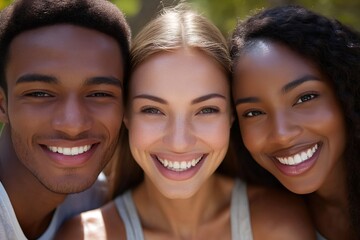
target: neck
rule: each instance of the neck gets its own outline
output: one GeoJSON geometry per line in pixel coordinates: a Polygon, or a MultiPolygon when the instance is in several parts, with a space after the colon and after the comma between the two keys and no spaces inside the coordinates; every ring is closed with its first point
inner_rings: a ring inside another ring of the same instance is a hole
{"type": "Polygon", "coordinates": [[[185,199],[170,199],[161,194],[151,182],[146,178],[142,185],[134,192],[134,199],[137,206],[144,230],[151,229],[165,234],[173,239],[178,238],[186,238],[198,236],[200,232],[204,232],[210,226],[218,226],[219,222],[226,221],[230,221],[229,210],[231,199],[231,193],[233,185],[233,181],[219,176],[213,175],[203,185],[198,192],[189,198],[185,199]],[[215,192],[214,189],[220,189],[215,192]]]}
{"type": "Polygon", "coordinates": [[[328,176],[324,184],[316,192],[309,195],[308,198],[308,203],[313,216],[314,216],[316,227],[326,238],[333,239],[339,239],[343,238],[347,239],[351,239],[352,232],[350,227],[351,223],[349,211],[348,194],[346,178],[346,173],[344,161],[340,160],[333,170],[328,176]]]}
{"type": "Polygon", "coordinates": [[[65,195],[54,193],[45,188],[18,159],[12,145],[12,144],[10,131],[6,125],[0,137],[0,180],[4,187],[9,197],[19,223],[25,235],[29,238],[35,238],[40,236],[47,228],[52,218],[54,211],[59,204],[65,199],[65,195]]]}
{"type": "Polygon", "coordinates": [[[345,161],[338,161],[338,163],[330,173],[327,178],[323,185],[314,193],[309,196],[310,203],[319,201],[323,203],[323,204],[337,206],[344,209],[348,207],[347,194],[347,185],[346,180],[345,167],[343,163],[345,161]]]}

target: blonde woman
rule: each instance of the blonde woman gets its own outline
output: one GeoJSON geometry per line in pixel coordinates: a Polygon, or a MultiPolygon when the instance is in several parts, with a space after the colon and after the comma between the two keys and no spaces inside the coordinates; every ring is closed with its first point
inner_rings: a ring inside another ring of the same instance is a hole
{"type": "MultiPolygon", "coordinates": [[[[123,185],[121,191],[128,190],[103,208],[86,213],[67,224],[60,235],[63,239],[71,237],[77,238],[112,239],[275,239],[314,239],[315,235],[302,202],[288,194],[260,187],[250,186],[231,175],[228,166],[235,160],[226,156],[229,144],[230,131],[233,121],[229,78],[230,74],[230,60],[225,40],[217,28],[203,17],[183,6],[165,11],[143,29],[134,40],[132,48],[132,74],[130,82],[125,88],[127,99],[127,108],[125,121],[129,134],[129,146],[134,159],[144,174],[143,179],[135,179],[139,184],[132,188],[123,185]]],[[[130,173],[137,172],[123,161],[120,168],[130,173]]],[[[129,182],[124,173],[120,175],[120,183],[129,182]]]]}

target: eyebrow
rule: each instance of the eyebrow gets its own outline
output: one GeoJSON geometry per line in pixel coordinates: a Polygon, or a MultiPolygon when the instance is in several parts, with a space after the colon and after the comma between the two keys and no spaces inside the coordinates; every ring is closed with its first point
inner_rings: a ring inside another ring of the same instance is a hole
{"type": "Polygon", "coordinates": [[[118,87],[122,89],[123,89],[123,87],[122,82],[117,78],[108,76],[106,77],[96,77],[90,78],[85,81],[85,85],[97,85],[104,84],[113,85],[118,87]]]}
{"type": "MultiPolygon", "coordinates": [[[[191,104],[195,104],[214,98],[219,98],[226,99],[226,97],[220,94],[215,93],[211,93],[197,98],[191,101],[191,104]]],[[[151,100],[162,104],[166,104],[168,103],[167,101],[163,99],[152,95],[145,94],[141,94],[134,97],[132,98],[135,99],[142,98],[151,100]]]]}
{"type": "MultiPolygon", "coordinates": [[[[305,82],[310,81],[317,80],[315,81],[320,81],[320,78],[317,77],[313,75],[306,75],[291,82],[287,84],[281,89],[282,93],[284,93],[288,92],[293,89],[305,82]]],[[[235,101],[235,106],[236,106],[243,103],[255,103],[260,101],[260,99],[256,97],[248,97],[244,98],[240,98],[235,101]]]]}
{"type": "Polygon", "coordinates": [[[285,93],[291,90],[305,82],[315,80],[320,81],[320,78],[317,77],[313,75],[306,75],[302,77],[291,82],[287,84],[282,88],[282,92],[285,93]]]}
{"type": "Polygon", "coordinates": [[[226,100],[226,97],[220,94],[214,93],[210,93],[212,94],[208,94],[197,98],[191,101],[191,104],[196,104],[210,99],[215,98],[221,98],[226,100]]]}
{"type": "Polygon", "coordinates": [[[35,82],[41,82],[45,83],[54,84],[58,83],[58,79],[52,76],[37,74],[25,74],[17,79],[16,84],[26,83],[35,82]]]}
{"type": "Polygon", "coordinates": [[[249,103],[254,103],[259,102],[259,98],[255,97],[248,97],[246,98],[240,98],[235,101],[235,106],[240,105],[238,104],[249,103]]]}
{"type": "Polygon", "coordinates": [[[163,104],[167,104],[167,101],[163,99],[152,95],[144,94],[139,94],[141,95],[137,95],[132,98],[135,99],[146,99],[150,100],[163,104]]]}
{"type": "MultiPolygon", "coordinates": [[[[59,83],[59,80],[55,77],[47,75],[37,74],[26,74],[17,79],[16,84],[26,83],[37,82],[41,82],[51,84],[55,84],[59,83]]],[[[121,88],[122,89],[123,88],[122,83],[120,80],[114,77],[107,77],[100,76],[102,77],[96,77],[90,78],[85,81],[85,85],[94,85],[107,84],[117,86],[121,88]]]]}

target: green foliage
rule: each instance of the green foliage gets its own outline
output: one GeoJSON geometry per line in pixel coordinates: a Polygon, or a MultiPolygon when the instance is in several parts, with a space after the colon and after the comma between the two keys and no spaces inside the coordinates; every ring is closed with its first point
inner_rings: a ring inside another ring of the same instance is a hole
{"type": "Polygon", "coordinates": [[[0,9],[2,9],[9,5],[12,1],[10,0],[0,0],[0,9]]]}
{"type": "Polygon", "coordinates": [[[132,16],[137,15],[140,9],[141,4],[140,0],[133,0],[129,1],[119,0],[114,0],[110,1],[112,2],[117,6],[128,16],[132,16]]]}
{"type": "MultiPolygon", "coordinates": [[[[320,0],[316,1],[310,0],[255,0],[251,1],[247,0],[224,0],[220,1],[208,0],[186,0],[191,3],[192,3],[202,12],[208,17],[222,30],[225,35],[229,34],[235,26],[237,21],[243,19],[259,9],[278,5],[291,4],[299,4],[321,13],[327,16],[339,19],[342,22],[360,30],[360,0],[320,0]]],[[[142,23],[150,20],[141,21],[143,17],[147,18],[141,10],[150,4],[155,4],[158,6],[171,1],[169,0],[110,0],[121,9],[130,20],[132,27],[137,28],[136,23],[133,22],[133,18],[142,23]]],[[[0,0],[0,9],[5,7],[13,1],[11,0],[0,0]]],[[[175,4],[178,0],[172,0],[175,4]]],[[[153,12],[147,16],[153,16],[153,12]]]]}
{"type": "Polygon", "coordinates": [[[217,26],[221,29],[226,36],[230,33],[235,26],[237,20],[241,20],[263,8],[289,4],[298,4],[325,15],[329,17],[336,18],[342,22],[351,26],[356,29],[360,30],[360,0],[323,0],[319,1],[307,0],[259,0],[255,1],[243,0],[224,0],[220,1],[204,0],[188,0],[205,13],[205,15],[212,19],[217,26]]]}

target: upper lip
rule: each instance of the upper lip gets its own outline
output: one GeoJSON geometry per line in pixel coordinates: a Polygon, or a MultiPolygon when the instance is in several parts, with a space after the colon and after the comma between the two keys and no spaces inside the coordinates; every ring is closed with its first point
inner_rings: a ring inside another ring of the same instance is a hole
{"type": "Polygon", "coordinates": [[[205,153],[201,153],[183,154],[171,154],[157,153],[153,153],[152,156],[158,159],[166,160],[174,162],[175,161],[181,162],[184,161],[191,161],[195,159],[197,159],[206,155],[205,153]]]}
{"type": "Polygon", "coordinates": [[[272,157],[280,158],[285,157],[292,156],[313,147],[317,144],[320,146],[320,142],[314,142],[312,143],[300,144],[296,145],[273,152],[269,155],[272,157]]]}
{"type": "Polygon", "coordinates": [[[89,145],[93,145],[99,143],[100,143],[100,141],[96,139],[90,139],[72,140],[57,139],[53,139],[51,140],[46,140],[39,142],[39,144],[48,147],[55,147],[68,148],[79,147],[89,145]]]}

